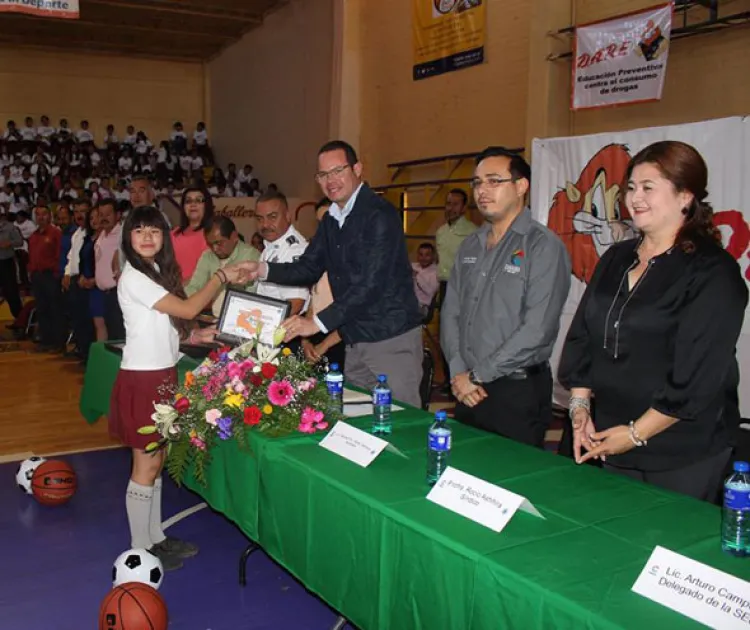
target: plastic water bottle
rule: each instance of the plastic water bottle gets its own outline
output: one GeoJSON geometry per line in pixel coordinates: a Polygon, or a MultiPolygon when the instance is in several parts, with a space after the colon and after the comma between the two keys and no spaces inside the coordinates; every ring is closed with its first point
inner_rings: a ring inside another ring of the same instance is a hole
{"type": "Polygon", "coordinates": [[[339,369],[338,363],[332,363],[325,377],[325,381],[330,399],[330,409],[338,413],[343,413],[343,386],[344,378],[343,373],[339,369]]]}
{"type": "Polygon", "coordinates": [[[371,433],[375,434],[390,434],[392,431],[391,410],[392,404],[392,393],[387,381],[387,376],[382,374],[378,376],[378,381],[373,391],[372,399],[373,401],[373,421],[371,433]]]}
{"type": "Polygon", "coordinates": [[[724,487],[724,497],[721,538],[723,551],[735,556],[741,557],[750,556],[750,464],[743,461],[736,461],[733,466],[734,472],[726,479],[724,487]]]}
{"type": "Polygon", "coordinates": [[[447,413],[443,410],[438,410],[435,415],[435,421],[430,427],[428,433],[428,451],[427,474],[427,481],[429,485],[434,485],[447,467],[451,449],[452,436],[451,431],[447,424],[447,413]]]}

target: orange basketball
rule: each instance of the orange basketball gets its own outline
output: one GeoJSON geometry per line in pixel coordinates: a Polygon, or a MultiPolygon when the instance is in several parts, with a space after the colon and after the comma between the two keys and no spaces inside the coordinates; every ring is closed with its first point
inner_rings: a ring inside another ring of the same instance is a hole
{"type": "Polygon", "coordinates": [[[77,484],[77,480],[75,472],[69,464],[60,460],[48,460],[36,468],[32,477],[31,485],[33,495],[40,504],[53,506],[66,503],[74,495],[77,484]]]}
{"type": "Polygon", "coordinates": [[[166,630],[168,626],[168,613],[166,605],[160,594],[153,588],[145,584],[133,582],[129,582],[116,587],[107,595],[101,604],[99,618],[98,630],[166,630]]]}

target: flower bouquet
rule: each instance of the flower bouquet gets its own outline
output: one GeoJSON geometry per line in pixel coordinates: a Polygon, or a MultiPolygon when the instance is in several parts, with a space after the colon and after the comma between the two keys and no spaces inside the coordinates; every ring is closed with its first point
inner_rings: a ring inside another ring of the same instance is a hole
{"type": "Polygon", "coordinates": [[[192,461],[195,479],[205,486],[205,470],[210,461],[210,450],[216,440],[235,440],[241,448],[249,450],[248,433],[255,431],[274,437],[298,432],[309,434],[325,430],[340,417],[330,409],[330,401],[326,386],[319,378],[321,372],[287,348],[269,347],[252,340],[232,350],[222,347],[212,351],[196,369],[186,373],[183,383],[174,391],[162,392],[169,403],[154,403],[153,424],[139,429],[140,434],[160,434],[160,439],[149,444],[145,450],[153,451],[166,445],[168,449],[167,470],[179,485],[182,481],[192,461]]]}

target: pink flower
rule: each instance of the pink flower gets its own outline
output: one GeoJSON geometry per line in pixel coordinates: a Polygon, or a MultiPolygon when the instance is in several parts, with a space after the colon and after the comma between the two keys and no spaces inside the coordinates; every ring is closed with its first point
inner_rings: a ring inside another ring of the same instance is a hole
{"type": "Polygon", "coordinates": [[[204,441],[197,437],[193,437],[191,438],[190,439],[190,443],[197,448],[201,450],[206,450],[206,445],[204,441]]]}
{"type": "Polygon", "coordinates": [[[234,377],[231,382],[231,387],[234,392],[241,394],[245,394],[247,390],[246,386],[240,379],[240,377],[234,377]]]}
{"type": "Polygon", "coordinates": [[[301,424],[316,424],[321,422],[324,417],[324,413],[316,410],[308,406],[309,407],[305,407],[301,415],[301,424]]]}
{"type": "Polygon", "coordinates": [[[298,386],[299,392],[304,392],[311,391],[315,386],[317,382],[315,378],[311,378],[301,382],[298,386]]]}
{"type": "Polygon", "coordinates": [[[214,408],[206,411],[205,416],[206,422],[212,426],[216,426],[218,419],[222,416],[221,411],[214,408]]]}
{"type": "Polygon", "coordinates": [[[294,397],[294,389],[289,381],[284,380],[282,381],[275,381],[270,384],[268,390],[268,398],[271,404],[282,407],[288,405],[294,397]]]}
{"type": "Polygon", "coordinates": [[[315,431],[314,425],[311,423],[301,423],[298,427],[298,431],[304,433],[314,433],[315,431]]]}
{"type": "Polygon", "coordinates": [[[316,424],[315,427],[318,430],[325,430],[330,425],[326,422],[324,421],[316,424]]]}
{"type": "Polygon", "coordinates": [[[243,371],[241,364],[234,362],[228,363],[227,370],[228,376],[232,379],[237,378],[241,378],[243,371]]]}

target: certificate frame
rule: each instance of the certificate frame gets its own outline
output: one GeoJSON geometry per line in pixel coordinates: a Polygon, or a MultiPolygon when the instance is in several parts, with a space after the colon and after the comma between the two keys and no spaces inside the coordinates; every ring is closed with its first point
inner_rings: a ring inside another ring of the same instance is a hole
{"type": "Polygon", "coordinates": [[[289,315],[291,307],[287,301],[260,295],[237,289],[230,288],[226,290],[217,326],[218,332],[215,340],[233,346],[240,345],[256,337],[257,324],[262,323],[259,342],[272,347],[274,332],[289,315]]]}

